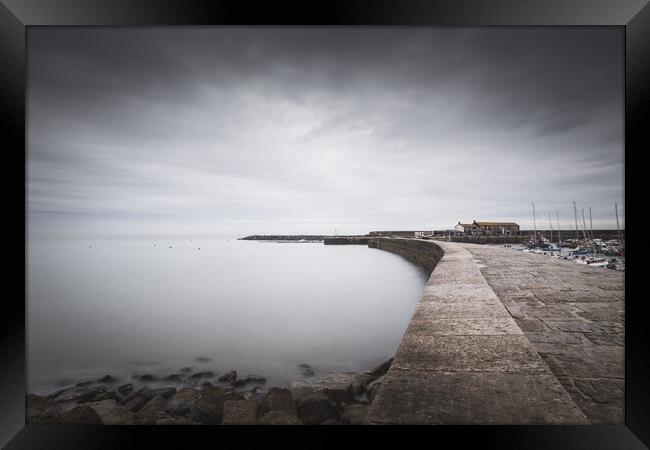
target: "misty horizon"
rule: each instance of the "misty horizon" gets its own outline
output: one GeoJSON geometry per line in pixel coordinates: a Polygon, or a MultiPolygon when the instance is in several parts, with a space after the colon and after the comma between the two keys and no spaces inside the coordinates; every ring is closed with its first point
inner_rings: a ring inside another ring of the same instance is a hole
{"type": "Polygon", "coordinates": [[[538,229],[549,229],[548,213],[555,230],[557,210],[562,231],[575,227],[572,201],[577,202],[579,228],[591,205],[594,229],[616,229],[615,203],[619,204],[619,222],[624,229],[623,31],[615,28],[326,28],[271,27],[105,28],[30,28],[28,40],[27,159],[27,218],[29,237],[155,235],[240,237],[255,234],[363,234],[375,230],[439,230],[474,221],[515,221],[524,229],[533,229],[531,201],[536,203],[538,229]]]}

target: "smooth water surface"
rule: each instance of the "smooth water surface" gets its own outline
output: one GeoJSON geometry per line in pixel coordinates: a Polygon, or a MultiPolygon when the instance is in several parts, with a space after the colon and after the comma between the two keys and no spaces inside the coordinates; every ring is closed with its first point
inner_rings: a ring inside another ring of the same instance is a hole
{"type": "Polygon", "coordinates": [[[241,374],[258,374],[267,377],[272,384],[282,384],[301,377],[299,364],[310,364],[318,376],[328,371],[362,371],[394,355],[428,278],[422,269],[394,254],[360,245],[326,246],[321,243],[284,243],[207,239],[131,239],[32,241],[28,243],[28,288],[27,305],[29,390],[33,392],[46,391],[71,382],[110,374],[123,379],[145,373],[160,376],[177,372],[181,367],[218,372],[235,369],[241,374]]]}

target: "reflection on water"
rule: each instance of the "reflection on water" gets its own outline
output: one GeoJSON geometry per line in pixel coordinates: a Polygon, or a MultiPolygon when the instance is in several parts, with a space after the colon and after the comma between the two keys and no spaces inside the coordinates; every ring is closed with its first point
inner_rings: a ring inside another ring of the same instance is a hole
{"type": "Polygon", "coordinates": [[[86,241],[31,241],[28,245],[28,379],[31,391],[36,392],[83,379],[94,379],[107,374],[122,378],[140,374],[159,379],[188,370],[222,372],[232,368],[241,373],[263,374],[274,385],[304,376],[300,364],[308,364],[318,375],[330,370],[363,371],[394,354],[428,277],[422,270],[398,256],[363,246],[329,246],[310,244],[194,239],[146,239],[86,241]]]}

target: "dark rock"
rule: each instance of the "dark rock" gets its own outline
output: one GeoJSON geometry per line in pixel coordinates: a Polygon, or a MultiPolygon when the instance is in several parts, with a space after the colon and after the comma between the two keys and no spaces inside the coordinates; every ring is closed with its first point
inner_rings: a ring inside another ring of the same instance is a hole
{"type": "Polygon", "coordinates": [[[96,402],[106,400],[115,400],[116,402],[120,402],[124,399],[117,393],[112,391],[107,391],[105,392],[101,392],[95,396],[91,401],[96,402]]]}
{"type": "Polygon", "coordinates": [[[135,375],[134,378],[140,381],[145,382],[150,382],[155,381],[159,378],[155,376],[150,374],[144,374],[142,375],[135,375]]]}
{"type": "Polygon", "coordinates": [[[285,411],[275,410],[267,413],[262,416],[258,422],[262,425],[302,425],[302,423],[298,417],[295,412],[291,413],[285,411]]]}
{"type": "Polygon", "coordinates": [[[368,372],[374,378],[378,378],[384,375],[389,369],[393,361],[393,358],[388,359],[390,360],[385,361],[373,369],[368,372]]]}
{"type": "Polygon", "coordinates": [[[247,390],[244,394],[244,399],[252,400],[256,402],[258,405],[262,403],[265,397],[266,393],[265,389],[260,386],[254,386],[251,390],[250,387],[244,388],[247,390]]]}
{"type": "Polygon", "coordinates": [[[280,411],[296,414],[296,408],[294,398],[290,390],[283,388],[273,387],[268,390],[260,407],[261,414],[265,414],[271,411],[280,411]]]}
{"type": "Polygon", "coordinates": [[[172,374],[163,378],[163,381],[176,383],[180,383],[182,380],[181,375],[177,374],[172,374]]]}
{"type": "Polygon", "coordinates": [[[199,395],[197,390],[190,388],[182,388],[174,396],[170,398],[167,404],[167,411],[171,417],[187,416],[192,417],[198,416],[197,404],[199,395]]]}
{"type": "Polygon", "coordinates": [[[121,394],[126,395],[130,393],[133,389],[133,387],[134,387],[132,383],[128,383],[118,387],[118,392],[121,394]]]}
{"type": "Polygon", "coordinates": [[[201,387],[209,387],[213,386],[213,383],[209,381],[205,381],[201,383],[201,387]]]}
{"type": "Polygon", "coordinates": [[[223,389],[219,387],[209,387],[200,389],[196,405],[198,416],[198,421],[205,424],[219,424],[222,420],[224,412],[224,402],[225,402],[223,389]]]}
{"type": "Polygon", "coordinates": [[[245,399],[245,393],[240,391],[228,390],[224,392],[224,400],[240,400],[245,399]]]}
{"type": "Polygon", "coordinates": [[[153,398],[157,396],[160,396],[166,399],[170,398],[176,393],[176,389],[172,387],[163,388],[151,389],[144,388],[138,391],[138,395],[148,400],[153,398]]]}
{"type": "Polygon", "coordinates": [[[335,419],[329,419],[319,424],[322,425],[341,425],[339,421],[335,419]]]}
{"type": "Polygon", "coordinates": [[[167,417],[156,420],[155,424],[158,425],[202,425],[201,423],[197,422],[191,420],[186,418],[170,417],[167,417]]]}
{"type": "Polygon", "coordinates": [[[300,364],[299,367],[301,370],[301,374],[305,377],[310,377],[314,376],[314,372],[310,365],[304,364],[300,364]]]}
{"type": "Polygon", "coordinates": [[[193,374],[189,376],[189,379],[193,380],[197,380],[203,378],[209,378],[214,376],[215,374],[211,371],[201,371],[203,372],[198,372],[193,374]]]}
{"type": "Polygon", "coordinates": [[[79,397],[85,393],[86,389],[73,387],[60,390],[54,393],[47,396],[47,398],[54,401],[58,403],[62,402],[77,401],[79,397]]]}
{"type": "Polygon", "coordinates": [[[218,377],[218,382],[222,383],[233,384],[236,382],[237,377],[237,373],[235,370],[231,370],[218,377]]]}
{"type": "Polygon", "coordinates": [[[146,424],[155,424],[157,420],[166,416],[166,411],[167,399],[159,395],[152,398],[139,410],[137,414],[142,421],[146,424]]]}
{"type": "Polygon", "coordinates": [[[95,410],[102,419],[114,408],[119,407],[116,401],[112,399],[107,399],[109,400],[105,400],[94,402],[88,403],[87,405],[95,410]]]}
{"type": "Polygon", "coordinates": [[[84,392],[77,397],[76,400],[79,403],[85,403],[95,401],[101,394],[105,394],[107,392],[106,387],[102,386],[98,386],[90,389],[90,390],[84,392]]]}
{"type": "Polygon", "coordinates": [[[136,419],[136,415],[134,413],[123,407],[118,406],[118,407],[112,409],[103,416],[102,415],[102,420],[104,425],[136,425],[141,423],[136,419]]]}
{"type": "Polygon", "coordinates": [[[330,399],[336,402],[353,402],[357,396],[360,396],[364,391],[366,386],[372,381],[372,377],[368,374],[346,373],[331,372],[323,379],[319,380],[318,384],[322,387],[323,392],[327,394],[330,399]]]}
{"type": "Polygon", "coordinates": [[[322,392],[322,387],[311,383],[307,383],[299,381],[294,381],[289,384],[289,388],[295,400],[298,401],[306,397],[315,393],[322,392]]]}
{"type": "Polygon", "coordinates": [[[102,420],[98,413],[92,408],[86,405],[78,405],[68,411],[61,414],[55,419],[56,423],[67,424],[89,424],[100,425],[102,424],[102,420]]]}
{"type": "Polygon", "coordinates": [[[29,424],[50,423],[62,412],[62,407],[46,397],[30,394],[25,396],[25,403],[27,423],[29,424]]]}
{"type": "Polygon", "coordinates": [[[248,400],[232,400],[228,401],[225,401],[223,407],[223,425],[252,425],[257,423],[257,405],[254,401],[248,400]]]}
{"type": "Polygon", "coordinates": [[[116,382],[117,380],[111,376],[109,375],[107,375],[97,380],[98,383],[106,383],[110,384],[116,382]]]}
{"type": "Polygon", "coordinates": [[[346,424],[357,425],[364,425],[368,423],[366,419],[368,407],[367,405],[353,404],[351,405],[346,405],[343,410],[341,421],[346,424]]]}
{"type": "Polygon", "coordinates": [[[368,384],[365,394],[367,399],[371,402],[373,400],[382,383],[383,377],[381,377],[368,384]]]}
{"type": "Polygon", "coordinates": [[[200,362],[207,362],[211,361],[211,359],[206,357],[197,357],[196,360],[200,362]]]}
{"type": "Polygon", "coordinates": [[[84,387],[93,384],[93,382],[91,381],[82,381],[84,382],[80,382],[76,383],[75,387],[84,387]]]}
{"type": "Polygon", "coordinates": [[[128,399],[127,399],[123,406],[128,410],[132,412],[137,412],[144,406],[147,401],[143,396],[135,395],[128,399]]]}
{"type": "Polygon", "coordinates": [[[302,422],[308,425],[317,425],[332,419],[338,420],[339,413],[335,405],[324,393],[314,393],[300,400],[297,407],[298,415],[302,422]]]}
{"type": "Polygon", "coordinates": [[[261,376],[255,375],[247,375],[247,376],[234,382],[234,386],[237,387],[242,387],[253,384],[262,384],[266,383],[266,378],[261,376]]]}
{"type": "Polygon", "coordinates": [[[184,367],[180,369],[179,368],[179,372],[184,373],[188,373],[192,371],[192,368],[190,367],[184,367]]]}

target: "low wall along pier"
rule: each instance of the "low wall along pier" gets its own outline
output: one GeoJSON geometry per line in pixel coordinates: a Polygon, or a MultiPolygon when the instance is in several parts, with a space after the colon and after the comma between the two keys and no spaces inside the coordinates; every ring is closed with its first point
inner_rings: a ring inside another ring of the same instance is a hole
{"type": "Polygon", "coordinates": [[[369,423],[389,424],[623,424],[623,273],[596,268],[501,248],[426,240],[398,238],[373,238],[367,246],[398,254],[422,266],[431,274],[389,370],[368,412],[369,423]]]}

